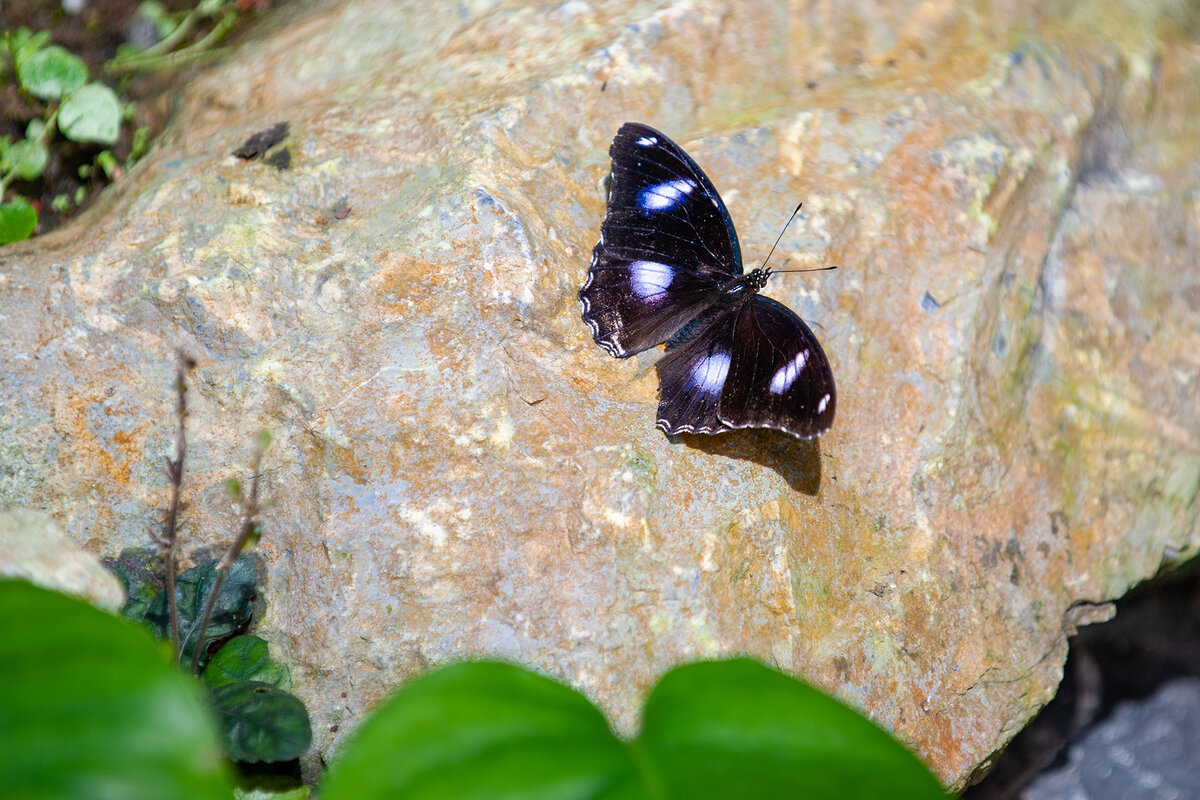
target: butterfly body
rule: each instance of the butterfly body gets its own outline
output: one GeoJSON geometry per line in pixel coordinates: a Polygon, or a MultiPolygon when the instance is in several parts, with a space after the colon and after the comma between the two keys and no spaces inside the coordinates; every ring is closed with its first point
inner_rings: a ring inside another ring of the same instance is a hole
{"type": "Polygon", "coordinates": [[[718,433],[739,428],[773,428],[801,438],[812,438],[830,429],[837,400],[831,369],[818,341],[804,322],[787,307],[759,293],[772,274],[768,267],[744,273],[737,236],[731,219],[715,187],[695,162],[665,135],[643,124],[625,123],[611,145],[612,182],[607,211],[585,283],[579,292],[583,313],[597,343],[613,356],[624,358],[665,342],[668,350],[656,365],[661,386],[657,425],[667,433],[718,433]]]}

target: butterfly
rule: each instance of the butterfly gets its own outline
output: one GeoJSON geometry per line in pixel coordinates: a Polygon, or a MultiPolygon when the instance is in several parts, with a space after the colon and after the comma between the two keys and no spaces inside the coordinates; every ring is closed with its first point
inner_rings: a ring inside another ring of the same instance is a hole
{"type": "Polygon", "coordinates": [[[612,171],[607,211],[585,281],[579,292],[583,317],[600,347],[621,359],[666,342],[666,354],[656,363],[660,397],[657,426],[666,433],[719,433],[742,428],[771,428],[805,440],[818,436],[831,428],[836,408],[836,390],[828,360],[810,328],[786,306],[760,294],[772,272],[763,266],[744,273],[737,235],[731,217],[709,178],[684,150],[658,130],[632,121],[621,126],[610,147],[612,171]]]}

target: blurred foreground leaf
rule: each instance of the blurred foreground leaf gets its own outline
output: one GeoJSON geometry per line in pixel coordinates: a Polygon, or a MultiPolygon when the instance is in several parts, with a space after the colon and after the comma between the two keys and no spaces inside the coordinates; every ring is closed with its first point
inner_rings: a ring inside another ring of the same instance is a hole
{"type": "Polygon", "coordinates": [[[5,755],[0,773],[0,797],[29,798],[119,797],[125,800],[165,800],[171,798],[229,798],[231,790],[212,721],[202,705],[200,685],[170,665],[165,651],[144,631],[83,602],[18,581],[0,579],[0,751],[5,755]]]}
{"type": "Polygon", "coordinates": [[[944,800],[946,794],[925,766],[894,739],[853,710],[805,684],[748,659],[685,665],[667,674],[648,699],[642,735],[628,744],[612,734],[600,712],[578,693],[550,679],[512,665],[490,662],[464,663],[428,673],[407,684],[366,721],[330,769],[321,800],[391,798],[618,798],[803,798],[807,800],[944,800]]]}
{"type": "Polygon", "coordinates": [[[652,691],[645,706],[642,731],[636,743],[655,766],[671,797],[738,797],[830,799],[907,798],[945,798],[942,787],[921,762],[891,736],[862,715],[812,687],[747,658],[720,662],[698,662],[669,671],[652,691]]]}

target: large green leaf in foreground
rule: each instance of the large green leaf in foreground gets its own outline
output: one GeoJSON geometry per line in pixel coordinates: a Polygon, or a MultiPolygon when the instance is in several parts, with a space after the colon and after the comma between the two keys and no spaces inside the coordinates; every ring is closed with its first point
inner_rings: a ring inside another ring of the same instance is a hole
{"type": "Polygon", "coordinates": [[[947,797],[934,777],[905,748],[858,713],[802,683],[748,659],[683,665],[664,677],[647,702],[642,734],[630,744],[612,735],[599,711],[579,694],[551,680],[514,666],[489,662],[459,664],[416,678],[367,720],[330,770],[321,800],[392,798],[716,798],[760,798],[938,800],[947,797]]]}
{"type": "Polygon", "coordinates": [[[480,662],[459,664],[429,673],[410,682],[367,720],[331,770],[321,793],[322,800],[371,800],[375,798],[488,798],[496,800],[571,800],[575,798],[642,798],[632,756],[626,744],[613,737],[602,714],[582,696],[559,683],[507,663],[480,662]]]}
{"type": "Polygon", "coordinates": [[[74,599],[18,581],[0,579],[0,754],[0,798],[121,798],[125,800],[183,798],[229,798],[231,790],[211,719],[204,710],[200,685],[169,665],[167,654],[144,630],[74,599]]]}
{"type": "Polygon", "coordinates": [[[801,682],[746,658],[722,662],[701,662],[677,668],[663,677],[649,697],[644,712],[643,730],[637,742],[660,773],[663,785],[671,787],[670,797],[731,797],[831,799],[880,798],[945,798],[945,793],[924,765],[882,729],[838,701],[801,682]]]}

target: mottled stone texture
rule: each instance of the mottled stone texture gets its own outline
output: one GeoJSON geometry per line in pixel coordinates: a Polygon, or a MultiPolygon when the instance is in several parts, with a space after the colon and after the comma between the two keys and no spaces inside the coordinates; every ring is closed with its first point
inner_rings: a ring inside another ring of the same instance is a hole
{"type": "Polygon", "coordinates": [[[48,509],[77,541],[102,554],[141,544],[167,501],[160,459],[171,450],[172,357],[179,346],[195,356],[185,534],[191,546],[228,540],[236,521],[220,483],[243,472],[258,427],[276,434],[267,462],[265,633],[314,712],[316,748],[327,754],[396,683],[429,665],[480,653],[533,664],[582,688],[631,731],[644,690],[677,661],[746,652],[805,677],[862,709],[916,748],[948,783],[961,784],[1054,693],[1072,627],[1105,615],[1104,603],[1200,546],[1196,495],[1200,483],[1199,54],[1190,13],[1169,4],[911,3],[401,3],[344,1],[294,10],[185,89],[173,123],[142,164],[69,230],[0,251],[0,503],[48,509]],[[838,421],[817,444],[757,431],[669,440],[656,430],[653,356],[618,362],[593,345],[575,300],[603,214],[608,139],[626,119],[655,124],[689,149],[723,192],[751,262],[761,258],[798,199],[805,213],[782,240],[776,266],[842,265],[838,272],[776,277],[767,290],[814,324],[839,379],[838,421]],[[288,170],[229,156],[252,133],[284,119],[291,124],[288,170]]]}
{"type": "Polygon", "coordinates": [[[60,526],[48,514],[22,509],[0,512],[0,579],[23,579],[52,590],[78,596],[102,608],[115,612],[119,610],[125,599],[124,589],[114,574],[105,569],[95,554],[82,549],[68,538],[60,526]]]}

